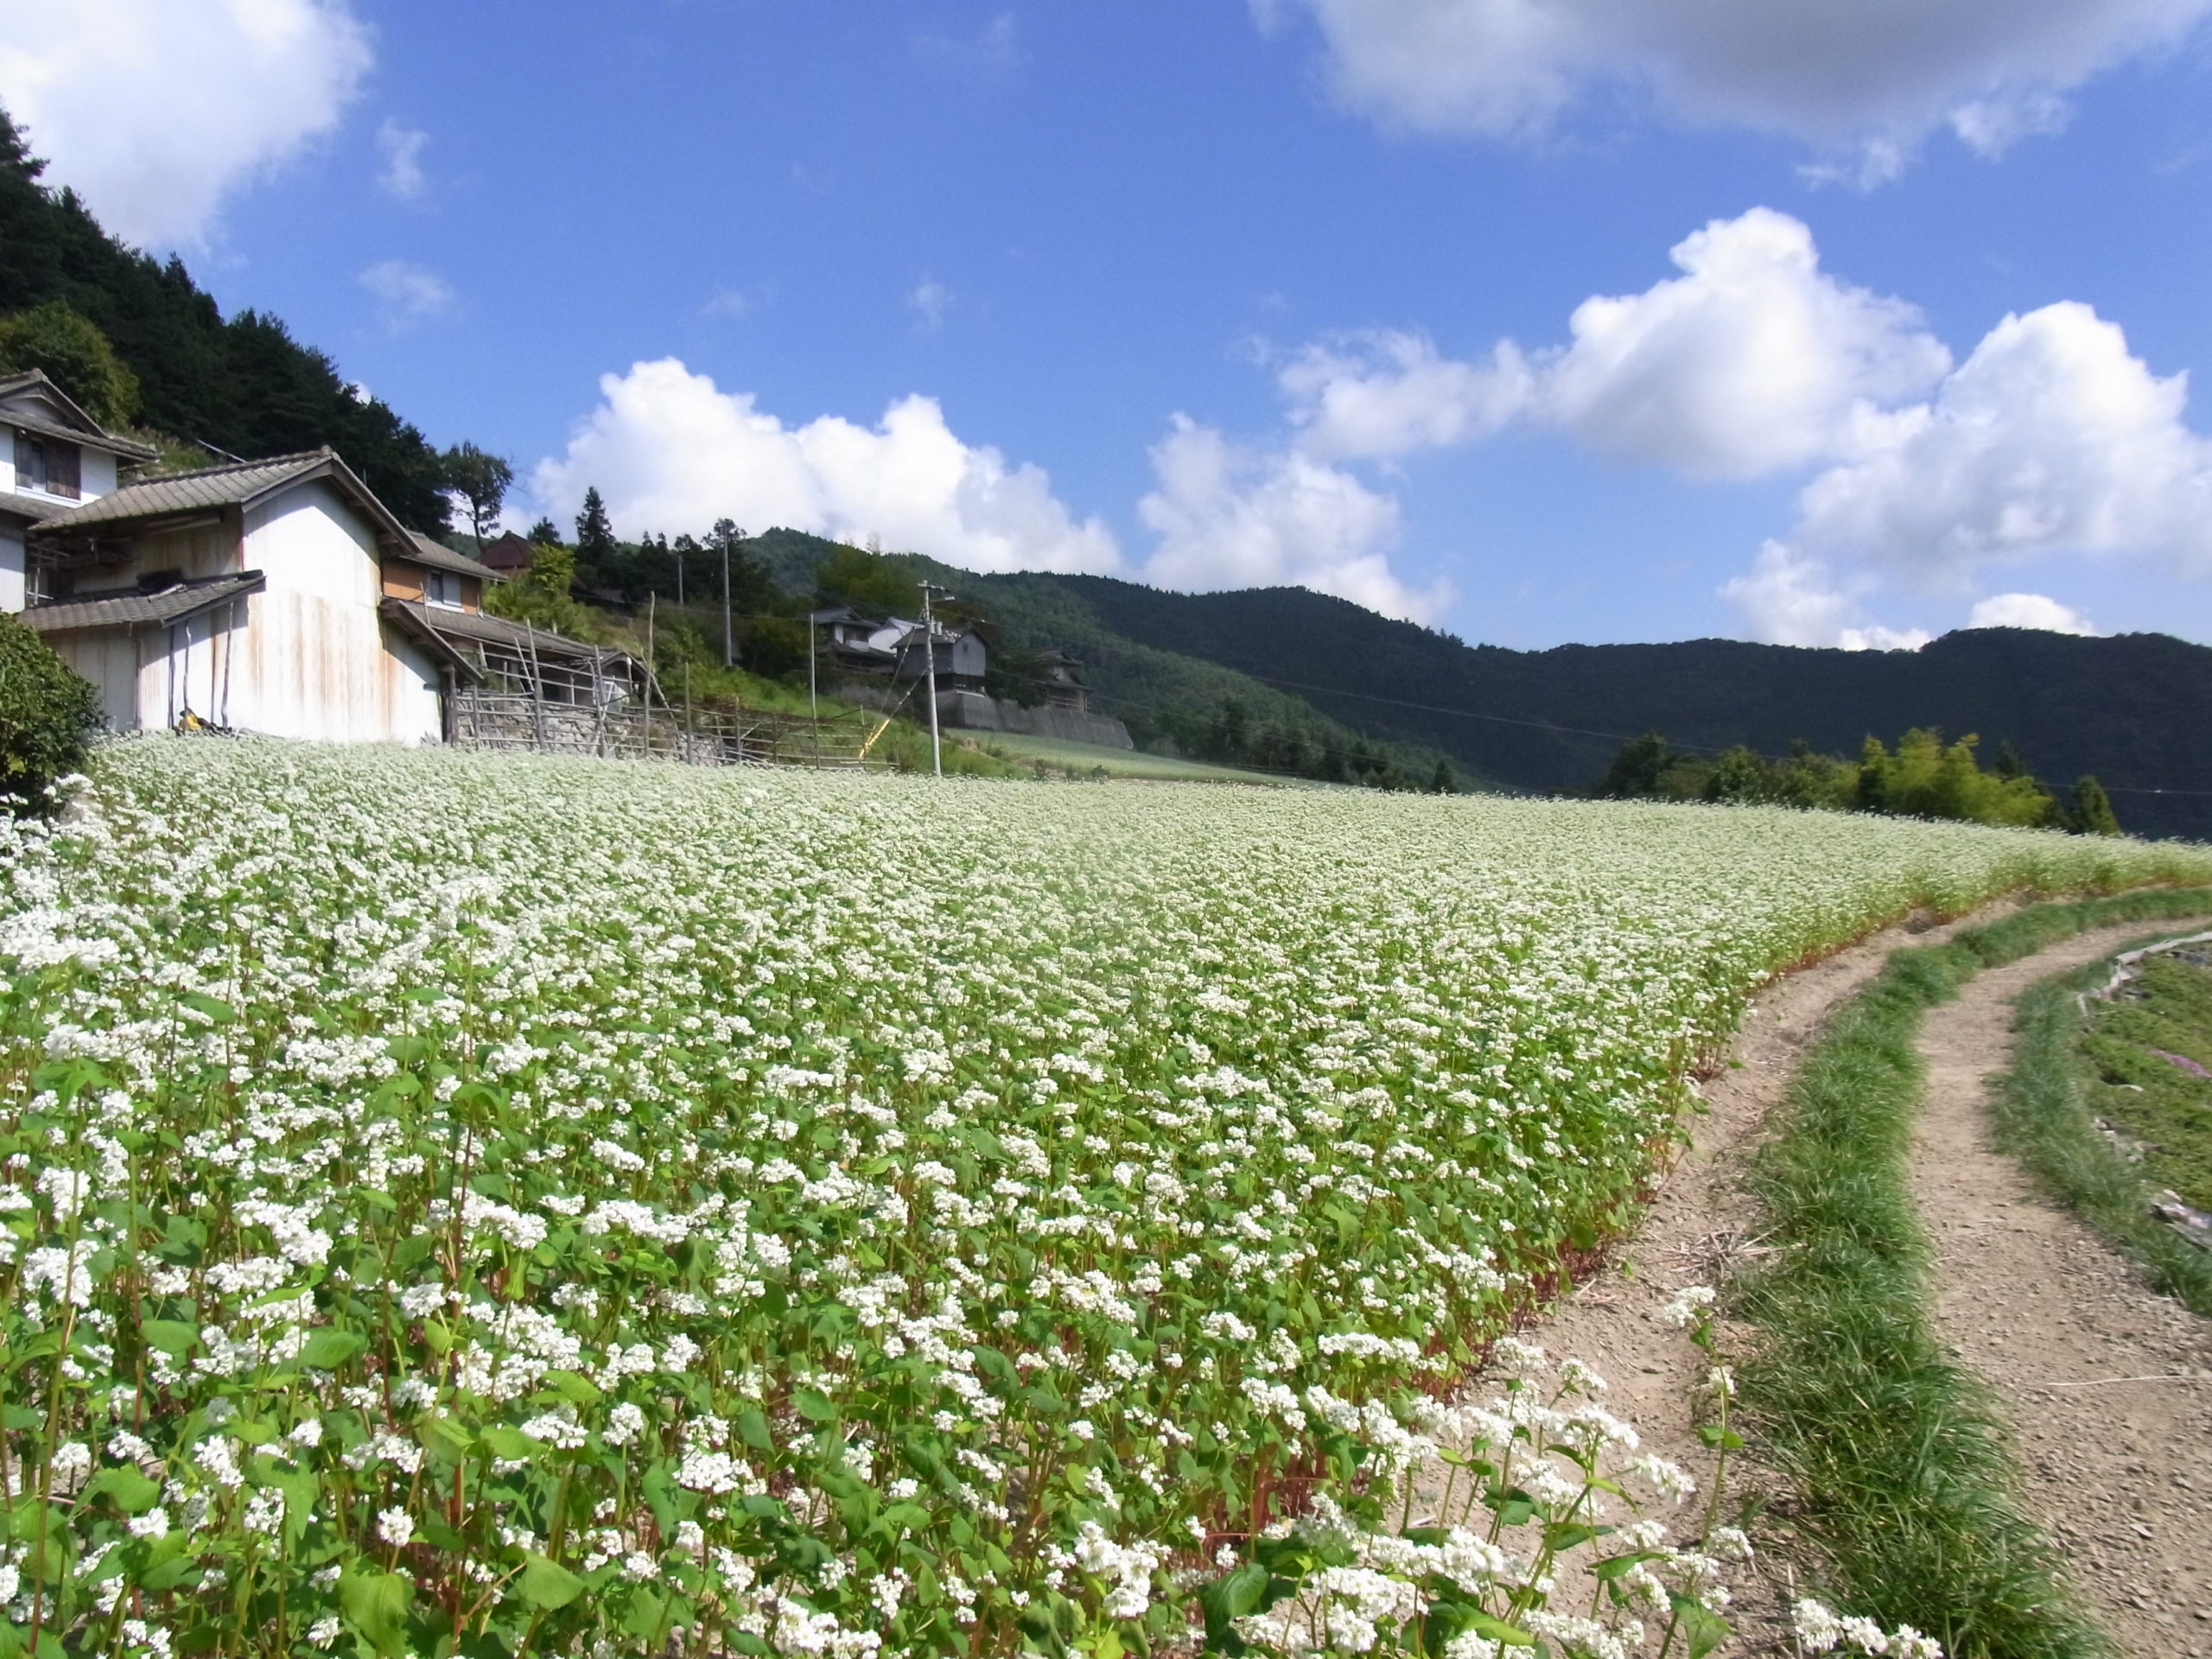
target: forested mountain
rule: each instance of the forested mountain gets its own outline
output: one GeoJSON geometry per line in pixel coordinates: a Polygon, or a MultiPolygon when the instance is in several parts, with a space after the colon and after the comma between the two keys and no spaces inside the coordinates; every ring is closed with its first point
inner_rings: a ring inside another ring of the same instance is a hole
{"type": "Polygon", "coordinates": [[[925,576],[952,589],[947,617],[979,620],[992,649],[994,692],[1023,699],[1043,691],[1041,677],[1022,684],[1022,659],[1044,647],[1065,652],[1080,661],[1097,711],[1122,720],[1141,747],[1158,748],[1164,740],[1185,756],[1338,781],[1418,788],[1491,786],[1469,766],[1452,765],[1440,747],[1383,733],[1358,719],[1335,719],[1298,694],[1267,685],[1234,668],[1123,638],[1100,626],[1079,598],[1026,577],[985,577],[909,554],[874,560],[821,537],[779,527],[748,540],[744,547],[774,583],[787,592],[849,597],[866,608],[918,613],[918,594],[912,580],[925,576]],[[842,566],[849,582],[857,559],[865,592],[840,591],[836,572],[842,566]]]}
{"type": "Polygon", "coordinates": [[[227,320],[176,257],[163,264],[107,236],[73,192],[41,184],[41,167],[4,111],[0,112],[0,316],[59,301],[98,327],[138,380],[140,423],[168,437],[249,458],[333,445],[401,519],[418,529],[441,531],[449,523],[439,456],[417,429],[378,399],[357,397],[327,354],[294,340],[281,321],[248,309],[227,320]]]}
{"type": "Polygon", "coordinates": [[[1442,748],[1476,773],[1517,787],[1547,791],[1586,787],[1602,772],[1624,737],[1656,728],[1678,745],[1717,749],[1739,743],[1777,755],[1801,737],[1821,751],[1854,755],[1866,737],[1932,725],[1953,735],[1978,733],[1989,752],[2009,741],[2037,774],[2063,785],[2092,772],[2110,789],[2122,824],[2135,833],[2212,838],[2212,650],[2158,633],[2087,639],[2016,628],[1961,631],[1915,652],[1842,652],[1708,639],[1662,645],[1568,645],[1536,652],[1476,645],[1303,589],[1281,588],[1188,595],[1096,576],[967,577],[971,589],[1005,614],[1077,618],[1102,635],[1216,662],[1301,695],[1315,706],[1367,732],[1442,748]]]}

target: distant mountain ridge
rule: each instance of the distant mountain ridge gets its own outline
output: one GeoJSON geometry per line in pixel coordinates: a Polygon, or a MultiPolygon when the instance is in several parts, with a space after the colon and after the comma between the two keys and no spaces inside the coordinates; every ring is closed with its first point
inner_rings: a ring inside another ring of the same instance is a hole
{"type": "Polygon", "coordinates": [[[1440,748],[1483,778],[1539,792],[1585,787],[1601,772],[1623,737],[1656,728],[1679,745],[1719,749],[1738,741],[1774,754],[1801,736],[1820,750],[1853,755],[1870,733],[1891,739],[1914,725],[1981,736],[1986,754],[2009,740],[2041,778],[2062,786],[2092,771],[2111,789],[2124,825],[2138,834],[2212,839],[2212,650],[2159,633],[2085,638],[2012,628],[1951,632],[1917,652],[1847,652],[1707,639],[1656,645],[1567,645],[1535,652],[1476,645],[1299,588],[1180,594],[1103,576],[1028,575],[963,577],[974,594],[1017,630],[1034,621],[1068,634],[1078,620],[1096,634],[1216,663],[1300,696],[1329,715],[1376,736],[1440,748]]]}

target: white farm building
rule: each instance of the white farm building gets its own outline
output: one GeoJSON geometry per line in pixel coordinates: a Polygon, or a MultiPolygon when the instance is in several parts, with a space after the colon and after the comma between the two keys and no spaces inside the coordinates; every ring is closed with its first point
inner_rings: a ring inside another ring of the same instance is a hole
{"type": "Polygon", "coordinates": [[[486,585],[502,579],[485,566],[404,526],[330,448],[129,480],[118,467],[152,461],[153,451],[105,431],[41,372],[0,377],[0,610],[16,613],[99,691],[110,728],[118,732],[208,727],[270,735],[346,741],[440,742],[454,736],[454,695],[502,664],[542,682],[563,668],[593,696],[627,695],[633,665],[621,657],[480,613],[486,585]]]}

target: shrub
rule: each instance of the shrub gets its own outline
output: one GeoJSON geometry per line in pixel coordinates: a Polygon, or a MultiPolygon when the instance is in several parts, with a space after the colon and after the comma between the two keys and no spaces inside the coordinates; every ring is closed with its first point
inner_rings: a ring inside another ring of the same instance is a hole
{"type": "Polygon", "coordinates": [[[103,717],[97,690],[73,671],[41,638],[14,617],[0,614],[0,796],[17,812],[43,809],[45,789],[53,780],[76,769],[84,760],[86,734],[101,723],[103,717]]]}

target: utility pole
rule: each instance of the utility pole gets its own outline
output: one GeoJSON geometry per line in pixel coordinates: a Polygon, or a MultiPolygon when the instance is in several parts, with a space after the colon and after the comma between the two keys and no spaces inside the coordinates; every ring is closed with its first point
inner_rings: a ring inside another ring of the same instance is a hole
{"type": "Polygon", "coordinates": [[[943,775],[939,721],[934,671],[934,640],[936,630],[931,607],[933,595],[951,598],[952,594],[925,580],[919,584],[923,600],[925,656],[926,691],[929,705],[934,775],[941,779],[943,775]]]}
{"type": "Polygon", "coordinates": [[[734,667],[734,635],[731,598],[730,566],[731,547],[735,534],[727,532],[719,538],[721,545],[722,600],[725,669],[734,667]]]}

